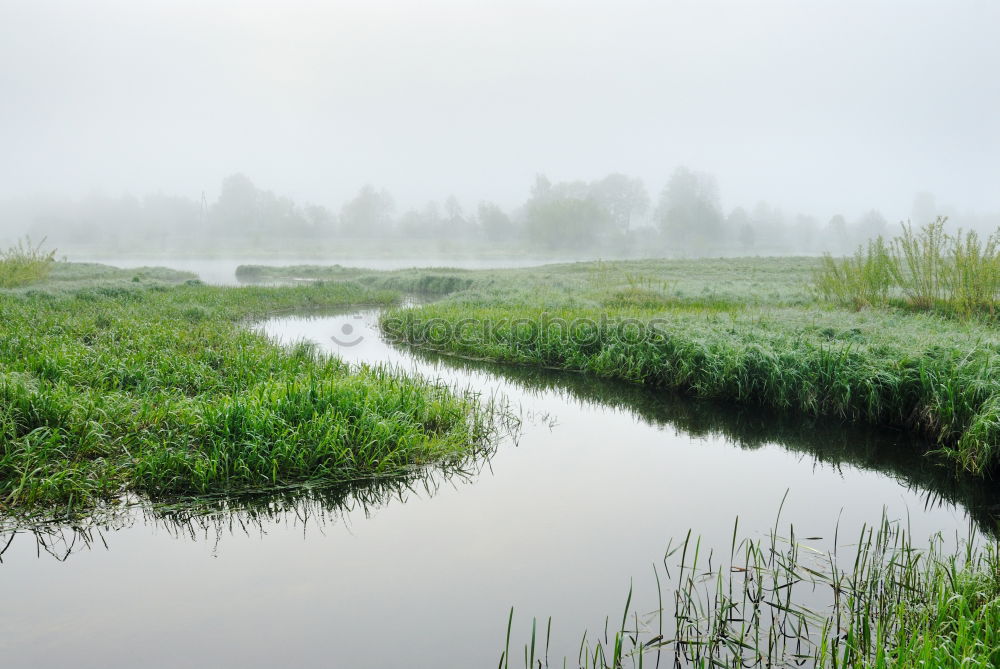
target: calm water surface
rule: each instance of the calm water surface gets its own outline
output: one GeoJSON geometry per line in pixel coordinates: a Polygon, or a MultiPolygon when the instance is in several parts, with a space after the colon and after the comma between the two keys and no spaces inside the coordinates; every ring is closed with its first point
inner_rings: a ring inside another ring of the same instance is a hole
{"type": "Polygon", "coordinates": [[[193,518],[137,512],[84,534],[51,528],[43,537],[24,530],[15,534],[0,563],[0,662],[1,666],[154,667],[200,666],[491,667],[498,661],[510,606],[524,638],[532,616],[553,617],[553,656],[575,655],[581,631],[603,629],[605,615],[619,616],[631,581],[641,611],[654,608],[652,565],[661,561],[667,542],[693,529],[709,544],[727,549],[737,515],[744,535],[765,536],[787,491],[781,525],[794,524],[797,536],[818,536],[816,547],[829,549],[839,517],[841,539],[885,513],[908,522],[915,536],[968,534],[971,520],[991,517],[997,500],[983,486],[950,484],[890,433],[857,430],[682,401],[664,394],[573,375],[444,360],[389,346],[378,334],[373,311],[314,318],[280,318],[263,324],[264,332],[284,343],[305,339],[354,363],[386,363],[508,401],[524,422],[519,437],[500,444],[494,458],[466,476],[436,476],[396,486],[257,500],[243,510],[193,518]]]}

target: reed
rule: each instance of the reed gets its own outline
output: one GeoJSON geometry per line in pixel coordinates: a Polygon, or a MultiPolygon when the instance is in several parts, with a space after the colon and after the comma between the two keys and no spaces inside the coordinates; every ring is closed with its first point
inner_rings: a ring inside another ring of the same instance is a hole
{"type": "Polygon", "coordinates": [[[0,250],[0,288],[8,288],[22,286],[39,282],[48,276],[55,262],[55,250],[49,251],[43,250],[45,239],[34,245],[29,238],[24,238],[5,250],[0,250]]]}
{"type": "MultiPolygon", "coordinates": [[[[713,567],[713,554],[691,531],[678,545],[668,547],[660,565],[654,567],[656,608],[649,613],[636,610],[631,587],[619,623],[612,632],[590,638],[585,632],[574,665],[584,669],[620,669],[624,667],[757,667],[798,666],[863,668],[897,666],[958,667],[994,667],[1000,665],[1000,556],[996,542],[980,549],[971,538],[949,549],[939,535],[918,547],[900,523],[883,519],[879,526],[862,527],[854,542],[838,546],[837,531],[832,548],[822,552],[795,535],[794,526],[781,535],[775,527],[765,539],[740,538],[738,519],[723,563],[713,567]]],[[[538,660],[527,651],[536,644],[534,620],[525,656],[535,660],[525,667],[549,667],[548,655],[538,660]]],[[[512,608],[501,666],[509,663],[512,608]]],[[[548,648],[551,619],[545,641],[548,648]]],[[[565,658],[556,666],[569,666],[565,658]]]]}
{"type": "Polygon", "coordinates": [[[973,231],[958,231],[952,236],[945,232],[946,218],[940,218],[915,231],[911,224],[904,225],[900,236],[888,242],[879,237],[856,251],[853,257],[838,260],[826,254],[813,279],[815,291],[825,299],[858,309],[865,307],[884,307],[893,299],[902,305],[915,310],[935,310],[941,313],[963,317],[984,314],[991,317],[995,315],[997,297],[1000,293],[1000,229],[984,241],[973,231]]]}
{"type": "Polygon", "coordinates": [[[817,292],[826,298],[859,309],[866,306],[883,306],[887,304],[897,274],[891,249],[882,238],[878,237],[857,250],[854,256],[838,261],[827,254],[822,259],[822,264],[814,279],[817,292]]]}

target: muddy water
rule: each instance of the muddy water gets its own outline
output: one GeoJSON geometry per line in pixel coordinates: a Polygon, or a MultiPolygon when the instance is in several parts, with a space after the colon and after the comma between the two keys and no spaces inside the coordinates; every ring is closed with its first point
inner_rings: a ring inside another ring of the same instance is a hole
{"type": "Polygon", "coordinates": [[[737,515],[744,535],[766,535],[787,492],[781,525],[794,524],[797,535],[823,537],[812,544],[829,549],[838,519],[842,538],[885,514],[908,523],[915,536],[968,534],[970,523],[988,520],[996,507],[995,494],[977,485],[957,486],[919,458],[900,435],[690,402],[638,388],[562,374],[441,359],[394,347],[380,338],[372,311],[315,318],[281,318],[264,323],[263,330],[282,343],[305,339],[354,363],[393,364],[405,371],[440,378],[452,386],[506,399],[524,421],[518,438],[504,442],[479,470],[360,489],[286,495],[231,503],[239,509],[207,515],[132,513],[87,531],[56,530],[15,534],[0,563],[0,662],[3,666],[170,667],[182,666],[495,667],[511,605],[523,639],[532,616],[553,617],[552,656],[575,655],[581,631],[603,629],[605,615],[619,616],[631,581],[641,610],[652,609],[652,565],[660,561],[668,541],[694,529],[707,545],[728,547],[737,515]]]}

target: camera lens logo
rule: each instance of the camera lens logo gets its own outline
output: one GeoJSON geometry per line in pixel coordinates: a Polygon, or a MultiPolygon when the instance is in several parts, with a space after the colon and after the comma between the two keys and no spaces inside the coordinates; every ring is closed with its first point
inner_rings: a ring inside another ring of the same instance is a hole
{"type": "Polygon", "coordinates": [[[340,328],[340,335],[335,334],[331,336],[331,340],[340,347],[352,347],[361,343],[365,339],[361,334],[355,335],[354,332],[355,328],[349,323],[344,323],[340,328]]]}

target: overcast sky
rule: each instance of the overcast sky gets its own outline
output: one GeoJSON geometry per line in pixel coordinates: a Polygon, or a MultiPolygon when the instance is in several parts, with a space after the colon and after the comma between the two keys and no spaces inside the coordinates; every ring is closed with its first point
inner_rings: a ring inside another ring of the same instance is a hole
{"type": "Polygon", "coordinates": [[[539,171],[554,180],[593,179],[615,170],[641,176],[655,192],[678,164],[716,174],[726,206],[767,201],[820,214],[880,207],[890,216],[907,214],[914,192],[925,189],[960,207],[1000,210],[1000,1],[946,1],[626,2],[375,2],[65,2],[0,0],[0,197],[40,191],[80,194],[96,189],[112,194],[158,191],[213,198],[224,175],[242,170],[258,185],[301,200],[337,205],[367,182],[390,189],[402,207],[455,194],[468,203],[489,198],[508,205],[521,201],[539,171]]]}

